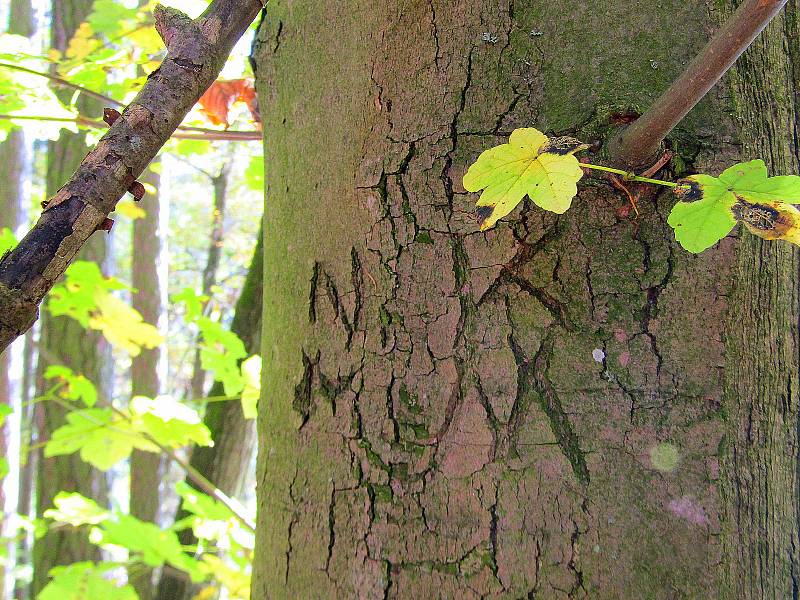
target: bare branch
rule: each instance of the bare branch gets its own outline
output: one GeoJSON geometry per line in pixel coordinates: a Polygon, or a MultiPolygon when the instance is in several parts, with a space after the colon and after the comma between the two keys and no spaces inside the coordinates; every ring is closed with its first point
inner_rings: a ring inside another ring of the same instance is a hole
{"type": "Polygon", "coordinates": [[[79,249],[95,231],[101,228],[116,204],[170,137],[203,93],[217,78],[232,48],[262,8],[261,0],[215,0],[195,21],[174,9],[157,6],[154,12],[156,28],[167,46],[167,56],[157,70],[150,74],[145,85],[97,145],[85,158],[74,175],[53,197],[32,229],[15,248],[0,259],[0,352],[35,322],[42,299],[65,270],[79,249]]]}

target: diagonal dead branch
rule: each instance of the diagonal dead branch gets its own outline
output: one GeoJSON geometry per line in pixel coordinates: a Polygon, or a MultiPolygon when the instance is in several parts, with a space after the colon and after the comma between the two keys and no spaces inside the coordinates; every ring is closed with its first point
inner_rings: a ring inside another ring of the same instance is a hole
{"type": "Polygon", "coordinates": [[[262,8],[262,0],[215,0],[195,21],[175,9],[158,6],[154,12],[156,28],[167,46],[167,56],[157,70],[151,73],[143,88],[96,146],[85,158],[74,175],[50,200],[36,224],[15,248],[0,259],[0,352],[35,322],[42,299],[64,272],[77,251],[103,223],[116,204],[177,128],[190,109],[218,76],[232,48],[262,8]]]}

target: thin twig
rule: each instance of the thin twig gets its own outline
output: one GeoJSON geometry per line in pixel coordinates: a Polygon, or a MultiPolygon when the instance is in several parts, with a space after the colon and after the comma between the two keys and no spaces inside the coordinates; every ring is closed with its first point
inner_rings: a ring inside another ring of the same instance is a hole
{"type": "MultiPolygon", "coordinates": [[[[187,134],[175,133],[172,137],[178,139],[191,139],[215,141],[253,141],[262,139],[262,133],[258,131],[226,131],[182,125],[177,130],[184,132],[191,132],[195,134],[187,134]]],[[[111,97],[79,85],[47,72],[38,71],[10,63],[0,62],[0,68],[6,68],[23,72],[45,78],[60,86],[75,90],[99,101],[119,107],[124,107],[125,104],[111,97]]],[[[60,121],[68,122],[70,119],[48,117],[18,117],[11,115],[0,115],[2,119],[14,118],[18,119],[60,121]]],[[[84,117],[79,117],[79,123],[88,127],[103,128],[107,127],[103,121],[92,120],[84,117]]]]}
{"type": "MultiPolygon", "coordinates": [[[[262,139],[262,133],[257,131],[241,131],[237,130],[231,131],[216,130],[193,127],[182,127],[170,137],[177,139],[185,139],[209,141],[256,141],[262,139]]],[[[104,122],[87,118],[80,115],[74,118],[62,117],[53,117],[41,115],[22,115],[0,114],[0,120],[28,120],[58,122],[71,122],[81,126],[98,129],[102,129],[108,127],[104,122]]]]}
{"type": "Polygon", "coordinates": [[[18,71],[34,75],[48,79],[57,85],[78,91],[85,95],[105,103],[108,103],[118,107],[125,107],[124,103],[118,101],[110,97],[66,80],[51,73],[42,72],[18,65],[10,63],[0,62],[0,68],[4,68],[18,71]]]}

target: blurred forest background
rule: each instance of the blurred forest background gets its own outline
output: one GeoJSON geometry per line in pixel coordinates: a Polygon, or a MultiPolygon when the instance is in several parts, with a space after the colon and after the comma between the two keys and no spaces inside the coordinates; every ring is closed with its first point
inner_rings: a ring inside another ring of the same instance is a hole
{"type": "MultiPolygon", "coordinates": [[[[142,188],[119,203],[110,232],[96,234],[45,302],[38,324],[0,358],[0,458],[2,525],[0,549],[0,591],[2,598],[75,600],[248,598],[254,527],[255,406],[259,391],[260,358],[256,355],[261,305],[261,265],[258,244],[263,188],[261,134],[248,57],[251,34],[239,43],[221,76],[146,173],[142,188]]],[[[0,251],[5,252],[36,221],[45,201],[62,186],[120,108],[133,97],[166,52],[153,26],[152,3],[118,0],[3,0],[0,8],[0,176],[0,251]]],[[[173,0],[164,3],[196,17],[208,4],[200,0],[173,0]]]]}

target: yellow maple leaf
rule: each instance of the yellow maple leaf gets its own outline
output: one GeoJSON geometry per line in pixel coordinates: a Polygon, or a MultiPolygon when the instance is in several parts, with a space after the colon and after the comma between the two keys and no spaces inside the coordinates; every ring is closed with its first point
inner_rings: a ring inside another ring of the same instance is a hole
{"type": "Polygon", "coordinates": [[[95,302],[97,310],[89,320],[89,326],[93,329],[101,331],[110,343],[125,350],[130,356],[138,356],[143,348],[155,348],[164,342],[164,338],[155,327],[144,322],[140,313],[115,296],[99,289],[95,296],[95,302]]]}
{"type": "Polygon", "coordinates": [[[766,240],[783,240],[800,246],[800,210],[791,204],[778,201],[750,202],[741,197],[737,197],[737,203],[730,209],[736,219],[745,225],[750,232],[766,240]]]}
{"type": "Polygon", "coordinates": [[[72,59],[79,60],[85,58],[95,49],[99,42],[92,38],[93,32],[91,27],[87,22],[83,22],[78,28],[70,41],[66,52],[66,56],[72,59]]]}
{"type": "Polygon", "coordinates": [[[581,179],[583,172],[574,154],[589,147],[578,140],[564,137],[551,139],[535,128],[521,128],[513,131],[507,143],[484,151],[475,163],[471,165],[463,179],[464,188],[470,192],[484,190],[476,206],[481,230],[489,229],[501,218],[510,213],[521,201],[525,195],[542,208],[560,214],[567,210],[577,192],[577,181],[581,179]]]}
{"type": "Polygon", "coordinates": [[[118,203],[115,209],[117,213],[121,214],[133,220],[145,217],[147,213],[133,201],[127,200],[118,203]]]}

